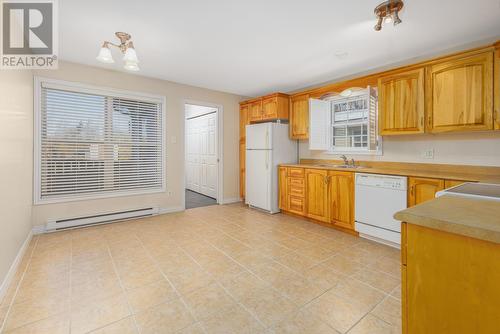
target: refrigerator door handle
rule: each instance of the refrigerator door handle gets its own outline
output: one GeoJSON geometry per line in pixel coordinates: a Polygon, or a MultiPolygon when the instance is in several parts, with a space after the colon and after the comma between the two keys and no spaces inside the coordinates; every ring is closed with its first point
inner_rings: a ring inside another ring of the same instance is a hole
{"type": "Polygon", "coordinates": [[[266,170],[270,169],[269,168],[269,155],[266,151],[266,170]]]}
{"type": "Polygon", "coordinates": [[[266,142],[265,146],[266,144],[266,149],[269,149],[269,132],[270,131],[266,130],[266,142]]]}

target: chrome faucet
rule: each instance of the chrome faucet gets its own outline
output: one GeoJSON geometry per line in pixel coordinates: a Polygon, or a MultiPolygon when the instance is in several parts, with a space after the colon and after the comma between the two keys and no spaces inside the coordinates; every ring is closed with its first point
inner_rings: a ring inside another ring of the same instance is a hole
{"type": "Polygon", "coordinates": [[[348,167],[349,163],[349,162],[346,156],[344,155],[343,155],[339,158],[342,158],[344,162],[344,165],[347,165],[348,167]]]}
{"type": "Polygon", "coordinates": [[[351,166],[354,167],[355,167],[355,162],[354,158],[351,158],[351,166]]]}

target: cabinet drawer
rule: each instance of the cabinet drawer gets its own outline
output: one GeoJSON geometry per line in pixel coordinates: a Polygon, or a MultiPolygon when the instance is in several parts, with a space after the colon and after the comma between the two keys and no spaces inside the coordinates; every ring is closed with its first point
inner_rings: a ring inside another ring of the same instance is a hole
{"type": "Polygon", "coordinates": [[[302,215],[305,211],[305,199],[300,197],[289,196],[288,201],[288,210],[291,212],[302,215]]]}
{"type": "Polygon", "coordinates": [[[305,182],[303,178],[289,178],[288,181],[288,189],[289,193],[291,196],[300,197],[304,197],[305,195],[305,188],[304,184],[305,182]]]}
{"type": "Polygon", "coordinates": [[[303,178],[304,176],[304,169],[302,168],[296,168],[292,167],[288,169],[288,176],[291,177],[296,177],[303,178]]]}

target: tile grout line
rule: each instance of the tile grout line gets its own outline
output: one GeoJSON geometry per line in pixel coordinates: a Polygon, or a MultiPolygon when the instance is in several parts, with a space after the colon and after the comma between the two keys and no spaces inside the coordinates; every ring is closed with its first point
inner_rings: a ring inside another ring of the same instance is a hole
{"type": "MultiPolygon", "coordinates": [[[[168,277],[163,271],[156,260],[145,246],[143,242],[138,235],[134,233],[135,238],[137,239],[148,256],[153,262],[156,268],[157,268],[164,278],[170,285],[183,305],[187,309],[191,316],[195,321],[187,326],[175,332],[179,332],[184,329],[202,322],[196,317],[194,312],[190,306],[185,302],[182,295],[168,277]]],[[[201,326],[204,333],[206,333],[205,329],[201,326]]],[[[135,313],[133,317],[135,323],[135,313]]],[[[175,245],[180,248],[177,244],[175,245]]],[[[138,328],[137,322],[136,325],[138,328]]],[[[162,304],[157,304],[160,305],[162,304]]]]}
{"type": "MultiPolygon", "coordinates": [[[[122,290],[123,296],[124,297],[127,304],[127,306],[129,310],[129,316],[132,316],[132,318],[134,322],[135,327],[138,333],[140,333],[139,327],[138,326],[135,320],[134,314],[131,306],[129,302],[126,294],[126,290],[124,286],[116,265],[115,261],[112,255],[111,249],[109,245],[109,241],[104,234],[104,238],[106,243],[106,247],[112,263],[113,267],[113,269],[118,279],[118,281],[122,290]]],[[[107,325],[91,330],[94,331],[107,326],[111,324],[105,324],[107,325]]],[[[122,320],[128,317],[128,316],[115,321],[117,322],[122,320]]]]}
{"type": "Polygon", "coordinates": [[[39,237],[37,237],[35,243],[31,252],[29,256],[28,262],[25,267],[22,274],[15,291],[13,296],[9,303],[8,309],[4,319],[1,327],[0,328],[0,333],[3,333],[4,328],[6,324],[11,311],[13,305],[18,293],[20,287],[22,282],[23,282],[25,275],[31,263],[32,258],[35,250],[38,245],[39,237]]]}
{"type": "MultiPolygon", "coordinates": [[[[358,324],[367,316],[379,305],[389,297],[389,295],[386,295],[381,301],[377,303],[368,311],[355,323],[345,332],[347,334],[358,324]]],[[[371,316],[373,316],[387,324],[391,326],[393,326],[393,325],[382,319],[374,315],[371,316]]]]}
{"type": "MultiPolygon", "coordinates": [[[[180,247],[185,254],[189,257],[204,271],[213,278],[214,282],[215,283],[222,289],[223,289],[226,294],[239,306],[252,316],[252,318],[258,322],[265,330],[269,327],[262,323],[260,319],[244,305],[235,298],[234,297],[216,278],[210,273],[205,270],[198,261],[187,252],[184,248],[180,247]]],[[[205,332],[206,332],[202,322],[202,324],[201,324],[205,332]]],[[[243,266],[241,267],[247,270],[249,270],[243,266]]],[[[243,273],[242,271],[242,273],[241,273],[235,276],[238,276],[243,273]]],[[[213,246],[210,244],[209,242],[210,246],[213,246]]],[[[240,264],[238,263],[238,265],[242,265],[240,264]]]]}

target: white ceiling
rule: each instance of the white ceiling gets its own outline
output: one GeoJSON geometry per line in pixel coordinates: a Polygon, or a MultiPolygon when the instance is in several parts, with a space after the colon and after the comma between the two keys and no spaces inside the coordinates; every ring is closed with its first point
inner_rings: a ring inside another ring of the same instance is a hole
{"type": "Polygon", "coordinates": [[[114,41],[114,31],[124,31],[131,34],[140,60],[141,75],[248,96],[254,96],[275,91],[286,92],[353,74],[364,72],[390,64],[437,53],[475,42],[500,38],[500,0],[405,0],[405,8],[401,14],[402,24],[396,27],[386,25],[379,33],[373,30],[375,19],[372,9],[383,0],[152,0],[148,1],[130,0],[61,0],[59,4],[60,16],[60,59],[85,64],[121,70],[122,63],[117,50],[113,51],[116,63],[112,65],[98,63],[95,57],[103,40],[114,41]]]}

